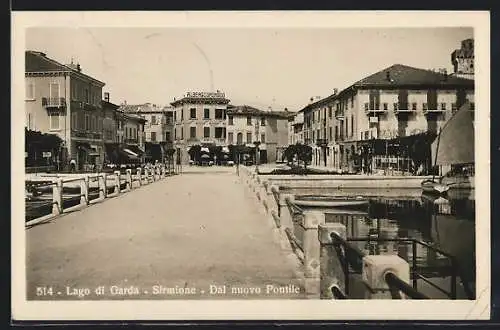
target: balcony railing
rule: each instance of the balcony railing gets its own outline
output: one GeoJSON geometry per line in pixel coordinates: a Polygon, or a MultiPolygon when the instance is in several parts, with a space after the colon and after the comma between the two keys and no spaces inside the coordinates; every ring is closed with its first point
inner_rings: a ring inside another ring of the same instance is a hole
{"type": "Polygon", "coordinates": [[[366,108],[365,106],[365,113],[369,115],[370,114],[385,113],[388,111],[387,108],[382,107],[381,109],[380,104],[373,104],[366,108]]]}
{"type": "Polygon", "coordinates": [[[338,119],[344,119],[344,111],[342,110],[338,110],[340,111],[335,111],[335,117],[338,119]]]}
{"type": "Polygon", "coordinates": [[[433,113],[442,113],[447,111],[440,108],[435,108],[437,109],[424,109],[423,112],[424,114],[433,113]]]}
{"type": "Polygon", "coordinates": [[[42,106],[46,108],[61,108],[66,107],[66,102],[65,98],[61,97],[43,97],[42,100],[42,106]]]}

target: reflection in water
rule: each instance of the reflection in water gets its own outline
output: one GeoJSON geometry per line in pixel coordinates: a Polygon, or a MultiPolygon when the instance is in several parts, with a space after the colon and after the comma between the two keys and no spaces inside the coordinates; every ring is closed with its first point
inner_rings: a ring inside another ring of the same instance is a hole
{"type": "MultiPolygon", "coordinates": [[[[423,195],[419,198],[405,198],[369,197],[370,201],[369,206],[364,210],[358,210],[354,213],[344,210],[340,211],[331,208],[325,212],[326,222],[339,222],[345,224],[347,231],[347,238],[373,238],[373,241],[354,242],[358,248],[371,255],[386,254],[397,254],[410,263],[413,257],[412,245],[407,243],[390,241],[382,241],[376,242],[375,239],[412,238],[422,241],[455,257],[465,280],[470,283],[475,282],[475,203],[474,196],[469,193],[462,194],[456,193],[446,198],[439,198],[423,195]]],[[[417,244],[415,253],[417,266],[425,269],[431,273],[436,269],[449,264],[449,259],[434,250],[423,245],[417,244]]],[[[432,273],[426,275],[433,277],[432,273]]]]}

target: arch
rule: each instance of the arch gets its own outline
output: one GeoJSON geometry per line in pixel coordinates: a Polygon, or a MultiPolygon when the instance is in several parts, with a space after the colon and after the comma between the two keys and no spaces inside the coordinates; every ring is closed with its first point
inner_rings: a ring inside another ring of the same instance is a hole
{"type": "Polygon", "coordinates": [[[242,145],[243,143],[243,135],[240,131],[238,134],[237,132],[237,145],[242,145]]]}

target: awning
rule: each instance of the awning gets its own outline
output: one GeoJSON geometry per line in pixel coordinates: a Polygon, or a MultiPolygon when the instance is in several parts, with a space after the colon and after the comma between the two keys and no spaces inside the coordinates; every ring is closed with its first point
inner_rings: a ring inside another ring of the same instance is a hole
{"type": "Polygon", "coordinates": [[[144,152],[142,149],[141,149],[136,145],[127,145],[126,149],[128,149],[133,152],[139,156],[140,156],[145,153],[144,152]]]}
{"type": "Polygon", "coordinates": [[[203,152],[209,153],[210,152],[209,149],[210,148],[202,147],[200,151],[203,152]]]}
{"type": "Polygon", "coordinates": [[[229,153],[230,152],[228,147],[224,146],[222,149],[222,152],[225,153],[229,153]]]}
{"type": "Polygon", "coordinates": [[[124,151],[130,155],[136,157],[140,156],[139,155],[131,150],[127,148],[124,148],[123,151],[124,151]]]}

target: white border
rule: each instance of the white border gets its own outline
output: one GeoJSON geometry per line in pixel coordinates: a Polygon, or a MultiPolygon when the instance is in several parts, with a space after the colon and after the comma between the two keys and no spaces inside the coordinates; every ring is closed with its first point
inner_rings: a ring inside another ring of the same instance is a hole
{"type": "Polygon", "coordinates": [[[279,320],[314,319],[331,320],[387,320],[392,319],[433,320],[456,320],[489,319],[490,311],[490,226],[489,149],[490,141],[489,104],[490,90],[489,81],[490,63],[489,59],[490,23],[489,12],[373,12],[299,12],[295,11],[279,12],[262,12],[23,12],[12,13],[12,130],[14,134],[11,141],[12,153],[12,313],[14,320],[127,320],[131,319],[152,320],[185,320],[208,319],[215,320],[260,319],[279,320]],[[25,298],[25,253],[24,205],[23,137],[24,113],[24,71],[25,27],[68,27],[242,27],[256,28],[267,27],[301,28],[364,27],[452,27],[469,26],[475,28],[476,90],[476,147],[476,174],[476,225],[477,285],[478,299],[474,301],[365,301],[315,301],[311,300],[247,301],[176,301],[52,302],[27,302],[25,298]]]}

